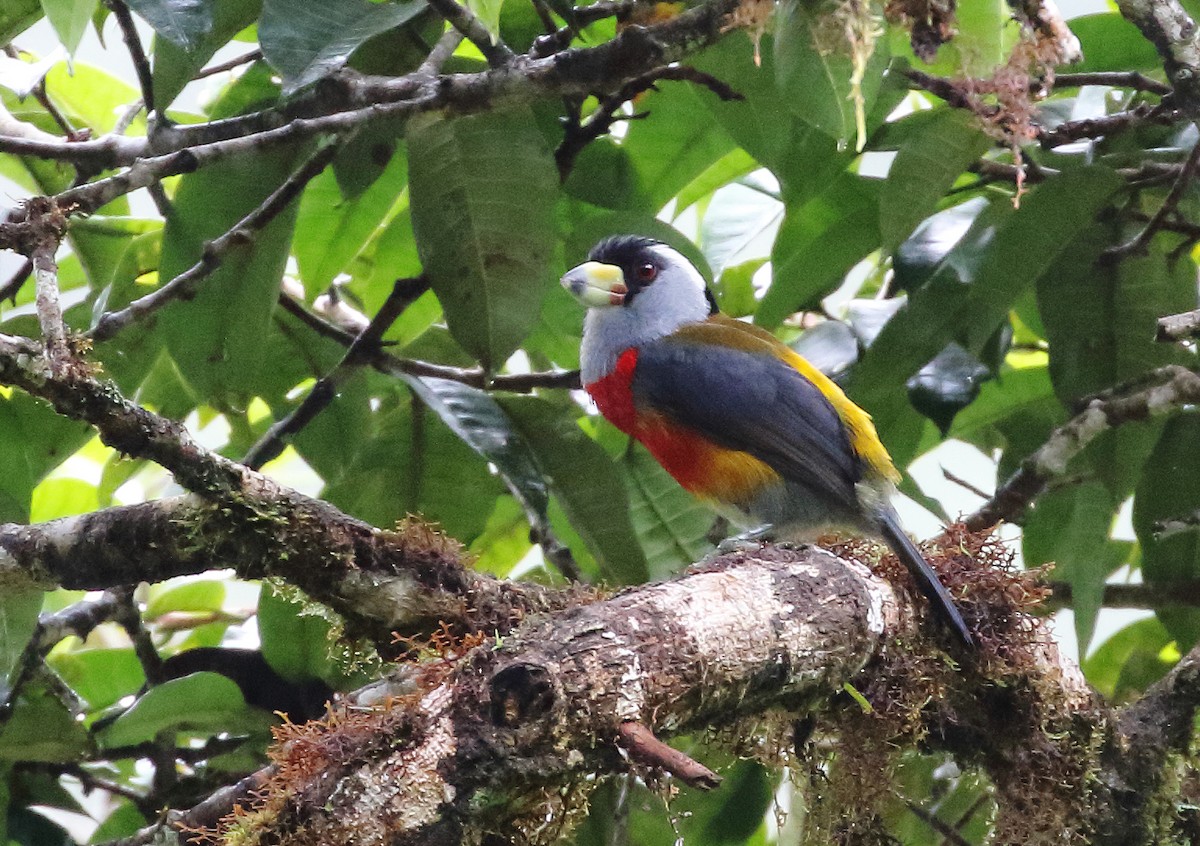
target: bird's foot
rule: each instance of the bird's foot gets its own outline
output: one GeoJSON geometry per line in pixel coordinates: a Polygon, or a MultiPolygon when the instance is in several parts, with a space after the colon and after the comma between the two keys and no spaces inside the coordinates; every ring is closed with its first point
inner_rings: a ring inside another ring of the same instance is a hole
{"type": "Polygon", "coordinates": [[[708,557],[709,559],[736,552],[756,552],[765,544],[774,541],[775,535],[773,526],[767,524],[733,536],[725,539],[718,544],[716,550],[708,557]]]}

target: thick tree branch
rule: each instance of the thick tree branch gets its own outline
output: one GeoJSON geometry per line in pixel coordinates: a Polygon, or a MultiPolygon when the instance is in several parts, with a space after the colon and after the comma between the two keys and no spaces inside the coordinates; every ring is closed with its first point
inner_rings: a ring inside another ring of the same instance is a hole
{"type": "Polygon", "coordinates": [[[1166,342],[1175,342],[1189,340],[1200,336],[1200,310],[1196,310],[1162,317],[1157,322],[1156,340],[1166,342]]]}
{"type": "Polygon", "coordinates": [[[1185,406],[1200,402],[1200,375],[1178,366],[1157,371],[1158,383],[1126,394],[1096,397],[1074,418],[1054,431],[1047,442],[1024,460],[1018,470],[997,489],[993,497],[963,521],[969,530],[978,531],[988,528],[1003,520],[1011,520],[1019,516],[1050,480],[1064,472],[1070,460],[1102,433],[1122,424],[1176,412],[1185,406]]]}
{"type": "Polygon", "coordinates": [[[1174,91],[1176,104],[1187,111],[1192,118],[1200,117],[1200,34],[1195,23],[1177,0],[1117,0],[1117,5],[1122,15],[1139,28],[1144,36],[1153,43],[1163,60],[1165,69],[1174,91]]]}
{"type": "MultiPolygon", "coordinates": [[[[1140,842],[1153,821],[1115,806],[1110,782],[1131,772],[1123,740],[1074,667],[1020,614],[1008,618],[1003,639],[953,668],[939,655],[918,658],[929,646],[917,636],[908,600],[867,571],[818,549],[767,549],[720,558],[669,583],[637,587],[606,601],[525,623],[501,642],[485,642],[445,673],[416,672],[418,690],[388,706],[291,732],[275,756],[278,768],[253,814],[235,818],[242,832],[248,824],[267,841],[283,843],[342,842],[405,845],[475,842],[487,831],[521,832],[546,820],[571,820],[600,775],[674,768],[705,780],[694,761],[669,753],[647,737],[717,729],[750,714],[789,726],[796,715],[816,710],[819,725],[834,722],[843,741],[884,757],[897,725],[989,774],[1009,837],[1023,830],[1033,843],[1043,833],[1106,834],[1098,842],[1140,842]],[[836,692],[847,682],[875,698],[876,711],[866,715],[856,703],[838,706],[836,692]],[[910,705],[889,699],[920,678],[938,693],[912,692],[910,705]],[[632,763],[621,751],[637,747],[632,763]],[[1030,808],[1030,795],[1047,806],[1030,808]]],[[[872,780],[879,777],[873,760],[861,765],[872,780]]]]}
{"type": "Polygon", "coordinates": [[[586,799],[586,773],[624,772],[629,766],[617,748],[623,724],[634,722],[659,735],[728,722],[781,701],[821,701],[862,668],[878,648],[884,632],[898,632],[905,614],[888,585],[824,552],[810,549],[797,553],[768,550],[753,558],[734,558],[670,583],[645,586],[556,618],[530,621],[513,637],[472,650],[454,672],[408,699],[404,707],[375,712],[380,736],[331,760],[313,762],[317,749],[334,749],[338,730],[331,726],[329,737],[295,735],[289,744],[299,755],[280,759],[280,773],[261,819],[279,843],[336,842],[407,844],[478,842],[478,832],[522,830],[523,820],[504,816],[522,806],[542,819],[551,810],[557,817],[586,799]],[[289,778],[303,763],[318,764],[303,782],[289,778]]]}
{"type": "Polygon", "coordinates": [[[0,528],[0,582],[10,588],[65,586],[98,589],[230,566],[246,577],[281,576],[342,613],[354,629],[387,649],[393,630],[427,631],[441,620],[461,623],[465,628],[506,629],[519,614],[571,601],[571,593],[498,581],[464,568],[456,545],[417,523],[392,531],[378,530],[199,446],[181,424],[160,417],[122,398],[115,388],[76,371],[54,377],[42,363],[36,346],[23,339],[0,336],[0,382],[50,401],[61,414],[93,424],[106,444],[129,456],[153,460],[172,472],[181,485],[201,495],[106,510],[35,526],[8,525],[0,528]]]}
{"type": "Polygon", "coordinates": [[[7,590],[60,587],[93,590],[232,567],[244,578],[281,577],[344,614],[354,629],[386,647],[393,643],[392,632],[417,633],[434,630],[441,621],[465,630],[506,630],[525,612],[562,606],[575,596],[534,585],[503,582],[466,569],[453,545],[416,524],[393,531],[376,530],[318,501],[309,500],[254,475],[239,494],[242,507],[216,505],[191,496],[111,508],[36,525],[0,524],[0,584],[7,590]]]}
{"type": "MultiPolygon", "coordinates": [[[[61,204],[77,204],[75,211],[90,212],[112,199],[171,175],[190,172],[201,166],[252,150],[260,150],[329,133],[341,133],[383,119],[406,118],[425,111],[474,112],[505,102],[530,102],[541,98],[614,93],[630,80],[681,59],[730,32],[729,18],[741,0],[711,0],[666,22],[647,27],[629,26],[613,39],[595,47],[566,50],[544,58],[516,56],[502,66],[481,73],[432,76],[421,72],[398,78],[362,76],[348,71],[329,77],[311,91],[275,109],[195,126],[159,126],[151,139],[129,139],[113,136],[78,143],[47,139],[44,132],[28,138],[20,125],[0,136],[0,152],[76,163],[93,171],[127,165],[124,173],[60,194],[61,204]]],[[[9,246],[10,234],[0,224],[0,249],[9,246]]]]}

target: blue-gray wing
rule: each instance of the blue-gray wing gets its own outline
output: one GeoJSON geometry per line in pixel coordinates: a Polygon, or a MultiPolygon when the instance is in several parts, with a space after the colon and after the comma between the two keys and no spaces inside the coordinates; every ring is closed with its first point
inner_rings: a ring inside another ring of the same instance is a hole
{"type": "Polygon", "coordinates": [[[670,338],[640,348],[632,386],[634,403],[642,410],[653,410],[727,448],[747,452],[770,466],[785,479],[804,486],[833,505],[842,505],[854,514],[858,508],[855,485],[862,477],[862,464],[852,448],[840,417],[824,395],[803,375],[783,361],[773,356],[670,338]]]}

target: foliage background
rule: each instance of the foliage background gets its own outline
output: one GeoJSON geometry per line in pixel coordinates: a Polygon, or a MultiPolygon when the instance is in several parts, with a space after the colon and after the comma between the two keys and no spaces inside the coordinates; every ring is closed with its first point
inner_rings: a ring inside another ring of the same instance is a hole
{"type": "MultiPolygon", "coordinates": [[[[450,119],[440,114],[374,123],[338,137],[258,149],[164,181],[157,197],[122,196],[72,224],[58,262],[66,322],[79,332],[182,272],[314,154],[332,157],[299,196],[180,300],[96,344],[90,356],[127,396],[187,426],[230,459],[261,454],[272,423],[288,418],[320,378],[336,373],[336,396],[265,470],[379,527],[418,513],[469,547],[480,570],[499,576],[559,580],[537,539],[561,565],[613,586],[666,577],[710,551],[714,517],[550,375],[577,367],[581,315],[555,282],[603,234],[642,231],[678,245],[702,266],[725,310],[776,331],[838,380],[870,412],[899,467],[942,462],[990,492],[1093,395],[1173,363],[1194,368],[1194,348],[1155,341],[1156,319],[1196,307],[1197,193],[1183,164],[1197,143],[1197,130],[1131,73],[1163,81],[1162,59],[1116,10],[1072,20],[1086,58],[1063,72],[1122,75],[1079,87],[1018,52],[1036,40],[1002,1],[968,0],[957,11],[957,35],[928,63],[914,55],[909,32],[870,9],[784,3],[764,33],[736,31],[687,61],[743,96],[726,101],[706,82],[662,81],[619,108],[614,131],[564,155],[564,127],[602,107],[594,98],[540,99],[450,119]],[[346,344],[393,295],[397,277],[429,283],[384,329],[388,366],[339,367],[346,344]],[[975,116],[949,106],[907,68],[976,88],[975,116]],[[1142,232],[1177,184],[1170,219],[1139,249],[1104,257],[1142,232]],[[997,120],[1033,108],[1030,73],[1048,89],[1024,124],[997,120]],[[512,376],[534,391],[479,390],[492,375],[512,376]],[[1094,130],[1096,119],[1138,113],[1119,133],[1094,130]],[[324,332],[305,312],[344,330],[324,332]]],[[[347,662],[328,639],[329,623],[286,590],[279,593],[217,573],[143,588],[140,628],[103,625],[85,642],[66,638],[45,656],[49,674],[21,690],[0,732],[8,840],[23,844],[119,838],[144,825],[157,808],[233,779],[261,758],[270,717],[222,675],[193,675],[149,686],[129,636],[141,632],[165,659],[198,647],[256,646],[283,679],[350,689],[377,669],[347,662]],[[167,766],[147,748],[200,749],[167,766]]],[[[1092,643],[1108,580],[1119,572],[1178,600],[1200,575],[1195,532],[1159,538],[1153,524],[1200,511],[1200,425],[1191,411],[1103,433],[1020,520],[1019,544],[1027,565],[1056,564],[1050,578],[1068,587],[1089,681],[1118,700],[1145,689],[1200,639],[1200,611],[1178,601],[1092,643]],[[1132,513],[1132,534],[1113,533],[1119,515],[1132,513]]],[[[155,104],[181,127],[229,118],[300,96],[345,63],[365,73],[395,77],[415,70],[447,25],[421,2],[129,2],[145,23],[155,104]],[[263,56],[209,78],[205,98],[174,99],[202,66],[259,48],[263,56]]],[[[20,392],[4,389],[0,406],[0,522],[34,523],[179,492],[162,468],[114,454],[89,431],[20,392]]],[[[792,839],[804,816],[776,777],[755,764],[733,763],[720,793],[670,802],[622,782],[607,787],[579,842],[611,842],[617,828],[633,842],[745,843],[792,839]]],[[[138,86],[83,61],[56,61],[32,92],[26,76],[35,54],[0,67],[0,101],[11,117],[59,136],[66,125],[101,138],[125,116],[128,136],[147,133],[138,86]]],[[[912,758],[889,825],[904,842],[936,842],[932,814],[975,843],[986,834],[986,785],[941,761],[912,758]]],[[[45,14],[68,53],[96,25],[110,54],[122,57],[119,28],[96,0],[13,0],[0,11],[0,40],[24,47],[24,29],[45,14]]],[[[18,666],[39,613],[70,607],[79,591],[0,597],[0,670],[18,666]]],[[[64,163],[0,153],[0,172],[20,197],[62,192],[78,175],[64,163]]],[[[531,3],[470,2],[483,26],[521,53],[544,29],[531,3]]],[[[38,336],[32,283],[0,305],[0,332],[38,336]]],[[[936,500],[907,476],[903,492],[944,521],[979,499],[936,500]]],[[[477,45],[464,41],[442,70],[475,73],[487,66],[477,45]]],[[[575,44],[596,45],[616,32],[611,15],[581,28],[575,44]]],[[[574,13],[550,2],[557,25],[574,13]]]]}

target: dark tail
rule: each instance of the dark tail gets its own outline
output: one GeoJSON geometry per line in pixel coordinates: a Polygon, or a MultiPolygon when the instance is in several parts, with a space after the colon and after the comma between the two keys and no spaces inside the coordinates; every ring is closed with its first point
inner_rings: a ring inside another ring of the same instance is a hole
{"type": "Polygon", "coordinates": [[[930,602],[937,613],[965,646],[974,648],[975,641],[951,597],[919,550],[900,525],[898,517],[889,505],[885,507],[878,516],[880,530],[886,543],[905,565],[915,580],[921,592],[930,602]]]}

